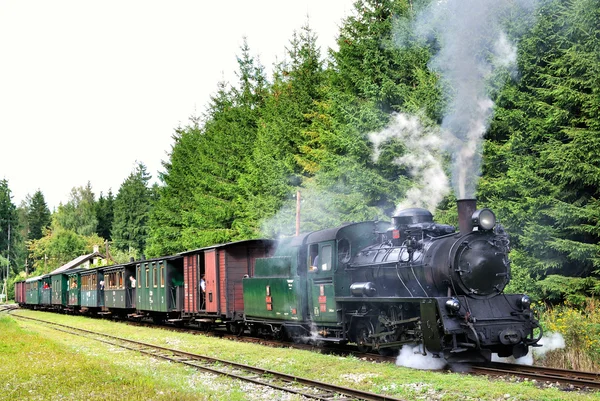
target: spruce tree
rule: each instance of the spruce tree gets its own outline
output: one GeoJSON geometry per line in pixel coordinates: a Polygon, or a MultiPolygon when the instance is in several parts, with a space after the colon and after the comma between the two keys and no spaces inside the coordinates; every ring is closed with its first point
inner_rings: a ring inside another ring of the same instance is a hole
{"type": "MultiPolygon", "coordinates": [[[[6,179],[0,180],[0,256],[4,257],[6,260],[10,260],[10,268],[13,273],[18,271],[18,263],[17,256],[20,251],[21,244],[20,228],[16,206],[12,202],[12,194],[6,179]]],[[[4,277],[6,273],[1,276],[4,277]]]]}
{"type": "Polygon", "coordinates": [[[28,228],[27,240],[36,240],[42,238],[45,229],[49,228],[51,221],[51,213],[47,206],[43,193],[39,190],[37,190],[32,197],[28,196],[26,200],[26,209],[27,213],[26,216],[28,228]]]}
{"type": "Polygon", "coordinates": [[[600,211],[600,82],[600,8],[597,0],[549,1],[540,9],[536,26],[520,44],[519,55],[521,79],[508,85],[498,96],[496,116],[490,130],[484,179],[480,185],[480,194],[497,209],[512,236],[513,254],[513,274],[520,280],[513,280],[516,289],[525,289],[559,299],[562,293],[573,295],[573,287],[592,289],[594,285],[580,285],[585,278],[597,277],[600,270],[600,227],[598,218],[600,211]],[[577,278],[582,280],[564,279],[562,289],[554,275],[577,278]]]}
{"type": "Polygon", "coordinates": [[[114,217],[111,234],[114,246],[118,249],[136,255],[140,255],[145,248],[148,232],[148,221],[151,204],[151,191],[147,184],[152,177],[146,170],[146,166],[140,162],[133,171],[122,184],[114,201],[114,217]]]}
{"type": "Polygon", "coordinates": [[[97,234],[101,237],[107,240],[111,241],[111,233],[114,216],[114,197],[111,188],[105,198],[102,191],[95,205],[95,211],[96,217],[98,221],[97,230],[97,234]]]}

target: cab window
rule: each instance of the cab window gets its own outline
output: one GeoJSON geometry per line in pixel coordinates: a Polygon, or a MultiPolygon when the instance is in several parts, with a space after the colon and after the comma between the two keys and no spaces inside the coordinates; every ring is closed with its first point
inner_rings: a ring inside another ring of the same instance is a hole
{"type": "Polygon", "coordinates": [[[319,267],[324,271],[326,271],[331,270],[332,266],[332,249],[331,245],[326,245],[321,248],[320,262],[320,266],[319,267]]]}

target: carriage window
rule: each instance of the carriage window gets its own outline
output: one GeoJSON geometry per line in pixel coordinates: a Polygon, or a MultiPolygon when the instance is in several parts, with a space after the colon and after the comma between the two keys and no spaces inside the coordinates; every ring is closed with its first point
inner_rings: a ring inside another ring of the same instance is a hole
{"type": "Polygon", "coordinates": [[[165,286],[165,272],[164,265],[161,264],[160,269],[161,288],[164,288],[165,286]]]}
{"type": "Polygon", "coordinates": [[[123,272],[121,271],[117,273],[118,277],[118,288],[120,289],[124,288],[123,277],[123,272]]]}
{"type": "Polygon", "coordinates": [[[157,269],[155,265],[153,268],[153,287],[156,288],[158,283],[157,276],[157,269]]]}
{"type": "Polygon", "coordinates": [[[324,271],[329,270],[331,270],[332,264],[332,248],[330,245],[326,245],[321,248],[321,254],[320,256],[321,258],[319,267],[324,271]]]}
{"type": "Polygon", "coordinates": [[[149,269],[148,265],[146,265],[145,270],[145,287],[148,288],[149,288],[149,269]]]}
{"type": "Polygon", "coordinates": [[[137,265],[137,278],[138,276],[137,287],[140,288],[141,288],[141,277],[142,279],[141,270],[141,265],[137,265]]]}

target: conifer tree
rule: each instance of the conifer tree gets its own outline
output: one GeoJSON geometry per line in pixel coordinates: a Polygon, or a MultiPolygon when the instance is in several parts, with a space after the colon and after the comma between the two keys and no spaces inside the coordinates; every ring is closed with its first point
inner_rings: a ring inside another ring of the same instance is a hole
{"type": "Polygon", "coordinates": [[[114,216],[114,197],[111,188],[105,198],[102,191],[95,205],[95,211],[96,217],[98,221],[97,230],[97,234],[101,237],[107,240],[111,241],[111,233],[114,216]]]}
{"type": "Polygon", "coordinates": [[[42,238],[45,229],[49,227],[51,223],[51,213],[47,206],[43,193],[38,189],[33,196],[27,196],[26,203],[26,216],[28,227],[27,240],[36,240],[42,238]]]}
{"type": "Polygon", "coordinates": [[[114,201],[114,217],[111,234],[114,246],[118,249],[137,255],[141,254],[145,248],[148,232],[148,221],[151,204],[151,191],[148,185],[151,175],[147,172],[146,167],[143,163],[139,162],[133,171],[122,184],[114,201]]]}
{"type": "Polygon", "coordinates": [[[536,26],[522,42],[519,51],[519,62],[522,76],[520,81],[511,83],[499,95],[496,115],[490,131],[484,179],[480,187],[481,196],[490,200],[500,215],[506,217],[505,224],[512,235],[513,253],[513,273],[519,280],[513,280],[516,289],[525,289],[558,299],[575,286],[580,286],[579,295],[593,290],[593,281],[585,279],[600,274],[600,202],[600,85],[600,14],[598,1],[591,0],[550,1],[540,9],[536,26]],[[582,280],[566,279],[562,281],[553,275],[574,277],[582,280]]]}
{"type": "Polygon", "coordinates": [[[19,266],[17,258],[21,244],[20,228],[16,206],[12,202],[12,194],[6,179],[0,180],[0,256],[3,256],[6,260],[10,260],[10,267],[12,272],[16,272],[19,266]]]}

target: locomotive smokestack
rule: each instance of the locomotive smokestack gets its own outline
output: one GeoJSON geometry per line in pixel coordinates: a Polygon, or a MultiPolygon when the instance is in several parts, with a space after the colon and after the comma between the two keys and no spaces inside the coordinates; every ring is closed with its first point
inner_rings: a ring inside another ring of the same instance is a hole
{"type": "Polygon", "coordinates": [[[459,224],[459,228],[461,235],[464,235],[471,232],[473,228],[472,220],[472,216],[476,209],[476,199],[462,199],[457,201],[458,216],[459,224]]]}

